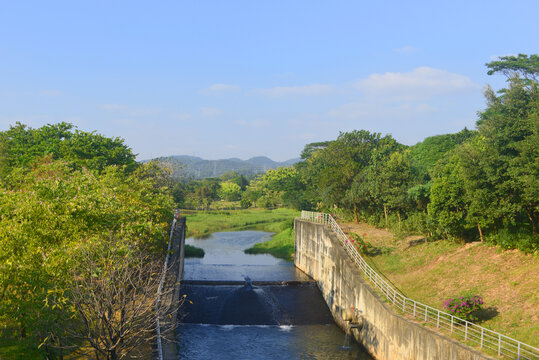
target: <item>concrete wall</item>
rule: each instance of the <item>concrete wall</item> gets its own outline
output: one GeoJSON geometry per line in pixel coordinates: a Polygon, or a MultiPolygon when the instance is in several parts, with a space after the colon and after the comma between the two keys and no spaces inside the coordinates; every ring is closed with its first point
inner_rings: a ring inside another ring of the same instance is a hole
{"type": "Polygon", "coordinates": [[[343,319],[343,311],[353,306],[356,312],[363,316],[364,324],[360,331],[352,329],[352,334],[369,352],[374,358],[384,360],[413,359],[468,360],[491,359],[491,358],[453,340],[395,314],[361,277],[359,269],[350,259],[331,230],[326,226],[296,219],[295,224],[295,265],[300,269],[316,280],[337,324],[344,330],[349,326],[343,319]]]}
{"type": "MultiPolygon", "coordinates": [[[[184,249],[186,229],[186,219],[183,217],[178,219],[175,227],[171,246],[170,267],[165,278],[163,290],[163,295],[161,299],[161,306],[167,308],[172,308],[171,316],[161,320],[162,327],[162,331],[166,332],[169,327],[174,328],[176,327],[178,320],[177,308],[174,306],[180,302],[180,283],[183,279],[184,261],[184,249]]],[[[163,360],[178,360],[178,345],[174,338],[175,332],[171,332],[162,338],[163,360]]],[[[156,360],[157,358],[154,354],[156,360]]]]}

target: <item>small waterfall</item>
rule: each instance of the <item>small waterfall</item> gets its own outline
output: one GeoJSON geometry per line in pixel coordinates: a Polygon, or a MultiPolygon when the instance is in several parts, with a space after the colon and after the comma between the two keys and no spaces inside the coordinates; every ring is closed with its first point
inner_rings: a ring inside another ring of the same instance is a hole
{"type": "Polygon", "coordinates": [[[348,327],[345,333],[343,344],[341,347],[341,349],[346,350],[352,349],[351,343],[351,338],[350,333],[351,327],[348,327]]]}
{"type": "Polygon", "coordinates": [[[244,286],[231,292],[225,299],[221,307],[218,322],[220,324],[255,325],[261,324],[268,325],[278,325],[278,321],[274,313],[275,304],[271,304],[266,296],[263,296],[264,292],[260,289],[253,287],[251,279],[246,276],[244,286]]]}

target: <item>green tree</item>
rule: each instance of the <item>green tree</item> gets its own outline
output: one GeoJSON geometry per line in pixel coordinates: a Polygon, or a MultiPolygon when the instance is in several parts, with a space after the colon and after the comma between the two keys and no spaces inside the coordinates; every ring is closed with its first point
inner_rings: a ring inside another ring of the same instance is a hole
{"type": "Polygon", "coordinates": [[[497,209],[495,221],[500,225],[505,221],[514,224],[523,220],[520,215],[525,214],[530,224],[532,233],[536,234],[536,227],[539,220],[538,202],[539,174],[538,158],[539,154],[539,91],[536,85],[529,87],[516,80],[510,81],[509,88],[500,95],[496,95],[490,88],[486,90],[487,104],[487,109],[480,113],[480,117],[477,123],[479,132],[482,137],[483,157],[481,164],[484,173],[497,201],[496,205],[497,209]]]}
{"type": "Polygon", "coordinates": [[[125,166],[128,171],[134,170],[137,166],[134,155],[129,147],[125,145],[122,138],[108,138],[96,133],[91,133],[75,130],[72,124],[62,122],[58,124],[44,126],[35,130],[19,123],[0,134],[0,149],[3,155],[3,164],[0,164],[4,169],[7,165],[8,169],[2,172],[8,173],[13,169],[20,167],[28,168],[40,158],[48,156],[55,160],[62,159],[77,168],[86,168],[101,171],[111,165],[125,166]]]}
{"type": "Polygon", "coordinates": [[[420,183],[427,183],[431,178],[430,173],[433,171],[434,167],[439,160],[444,158],[448,152],[477,134],[477,131],[469,130],[465,128],[461,131],[454,134],[447,134],[428,137],[410,148],[410,163],[415,176],[420,183]]]}
{"type": "Polygon", "coordinates": [[[90,241],[107,242],[111,236],[117,236],[133,246],[162,252],[166,243],[168,223],[172,213],[173,203],[167,189],[158,186],[158,181],[151,177],[141,178],[134,174],[128,174],[120,167],[108,167],[101,172],[86,170],[73,170],[69,164],[61,161],[54,161],[49,158],[37,163],[31,171],[14,174],[14,186],[0,192],[0,290],[0,318],[9,328],[18,327],[20,336],[42,344],[44,349],[54,349],[60,346],[60,342],[73,318],[72,309],[68,306],[69,294],[65,291],[72,280],[70,269],[74,266],[72,248],[90,241]]]}
{"type": "Polygon", "coordinates": [[[228,201],[235,201],[240,199],[241,193],[241,187],[237,184],[233,182],[229,181],[225,182],[220,183],[220,190],[219,188],[218,193],[219,197],[228,201]]]}
{"type": "Polygon", "coordinates": [[[434,172],[434,178],[430,193],[430,202],[428,205],[428,211],[435,221],[437,226],[438,231],[442,237],[450,239],[462,239],[467,225],[466,221],[468,205],[465,200],[465,190],[464,181],[460,173],[460,160],[458,156],[452,155],[446,162],[438,164],[434,172]]]}
{"type": "Polygon", "coordinates": [[[537,82],[537,77],[539,74],[539,55],[535,54],[529,55],[523,54],[519,54],[516,56],[501,56],[496,60],[485,64],[489,70],[486,74],[491,75],[500,72],[510,79],[518,78],[520,76],[529,81],[537,82]]]}

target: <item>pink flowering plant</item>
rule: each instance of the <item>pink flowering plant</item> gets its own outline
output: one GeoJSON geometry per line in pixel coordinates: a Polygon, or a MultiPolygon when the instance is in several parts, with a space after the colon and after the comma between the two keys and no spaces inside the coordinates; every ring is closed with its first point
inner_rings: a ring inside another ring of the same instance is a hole
{"type": "Polygon", "coordinates": [[[476,295],[464,295],[462,296],[448,299],[443,302],[443,307],[451,314],[469,321],[473,322],[478,320],[477,316],[475,315],[478,310],[481,310],[481,308],[484,303],[482,296],[476,295]]]}
{"type": "Polygon", "coordinates": [[[351,232],[347,232],[349,233],[346,233],[347,238],[347,242],[350,242],[360,253],[365,254],[367,251],[368,244],[357,234],[351,232]]]}

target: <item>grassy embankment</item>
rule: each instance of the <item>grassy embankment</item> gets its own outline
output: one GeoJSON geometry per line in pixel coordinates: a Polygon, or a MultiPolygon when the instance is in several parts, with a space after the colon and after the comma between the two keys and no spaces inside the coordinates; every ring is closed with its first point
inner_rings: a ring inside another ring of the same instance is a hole
{"type": "Polygon", "coordinates": [[[280,258],[291,260],[293,259],[294,246],[293,219],[301,214],[297,210],[281,209],[272,210],[254,209],[219,211],[200,211],[191,215],[187,213],[187,236],[202,237],[207,236],[213,232],[226,231],[230,231],[249,230],[253,229],[276,233],[269,241],[257,244],[253,247],[245,251],[248,253],[268,253],[280,258]]]}
{"type": "Polygon", "coordinates": [[[537,255],[525,254],[518,250],[506,250],[480,243],[459,244],[443,240],[428,242],[418,236],[410,236],[399,240],[389,232],[365,224],[341,223],[342,230],[354,232],[359,235],[370,244],[366,258],[372,267],[383,274],[408,297],[443,310],[442,303],[445,299],[468,292],[483,296],[485,303],[481,317],[480,325],[534,346],[539,347],[539,260],[537,255]]]}

